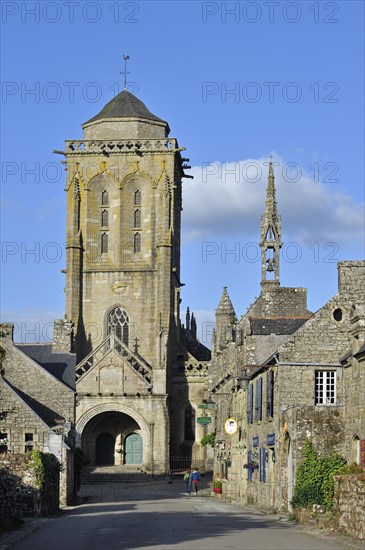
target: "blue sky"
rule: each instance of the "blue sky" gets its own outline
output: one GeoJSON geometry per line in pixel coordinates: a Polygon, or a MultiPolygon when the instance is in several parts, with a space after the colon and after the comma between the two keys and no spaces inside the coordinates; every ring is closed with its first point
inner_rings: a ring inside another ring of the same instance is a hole
{"type": "Polygon", "coordinates": [[[318,310],[337,290],[337,260],[364,258],[364,74],[364,2],[159,2],[2,2],[2,87],[1,300],[2,320],[16,322],[19,340],[49,340],[51,319],[63,317],[65,214],[64,171],[52,149],[63,149],[64,139],[82,139],[81,124],[96,114],[122,87],[123,53],[130,54],[130,88],[155,114],[169,122],[172,137],[176,137],[190,159],[194,180],[184,179],[182,267],[183,292],[182,315],[187,305],[197,313],[200,340],[209,344],[212,317],[225,284],[239,317],[260,292],[260,265],[258,259],[259,224],[264,205],[268,156],[273,155],[284,245],[282,250],[281,285],[307,287],[309,309],[318,310]]]}

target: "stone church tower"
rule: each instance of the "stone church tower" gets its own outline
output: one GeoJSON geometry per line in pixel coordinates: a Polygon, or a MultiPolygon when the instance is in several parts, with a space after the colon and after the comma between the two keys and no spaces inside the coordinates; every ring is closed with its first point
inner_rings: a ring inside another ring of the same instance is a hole
{"type": "Polygon", "coordinates": [[[91,461],[102,464],[142,464],[154,473],[168,469],[169,445],[169,417],[167,399],[171,382],[169,375],[175,367],[179,342],[181,182],[184,175],[184,160],[176,139],[168,137],[170,129],[167,123],[151,113],[144,104],[127,90],[123,90],[96,115],[83,125],[84,140],[66,140],[67,178],[67,213],[66,320],[73,324],[73,344],[78,362],[76,369],[77,410],[76,428],[79,442],[91,461]]]}

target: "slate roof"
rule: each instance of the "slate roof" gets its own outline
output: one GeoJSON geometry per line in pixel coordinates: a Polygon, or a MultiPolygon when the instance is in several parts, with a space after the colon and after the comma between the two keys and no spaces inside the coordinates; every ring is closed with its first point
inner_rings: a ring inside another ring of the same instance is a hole
{"type": "Polygon", "coordinates": [[[254,335],[269,335],[273,334],[280,335],[290,335],[295,333],[308,319],[308,317],[302,318],[256,318],[250,317],[249,320],[250,321],[251,333],[254,335]]]}
{"type": "Polygon", "coordinates": [[[151,113],[143,102],[126,90],[124,90],[106,104],[98,114],[83,124],[87,124],[99,120],[107,118],[140,118],[160,122],[167,124],[167,122],[151,113]]]}
{"type": "Polygon", "coordinates": [[[75,390],[75,377],[76,355],[71,353],[57,352],[52,352],[52,344],[17,344],[16,347],[35,361],[52,375],[72,389],[75,390]]]}
{"type": "Polygon", "coordinates": [[[208,348],[198,341],[192,338],[187,338],[185,343],[187,351],[198,361],[211,361],[211,352],[208,348]]]}

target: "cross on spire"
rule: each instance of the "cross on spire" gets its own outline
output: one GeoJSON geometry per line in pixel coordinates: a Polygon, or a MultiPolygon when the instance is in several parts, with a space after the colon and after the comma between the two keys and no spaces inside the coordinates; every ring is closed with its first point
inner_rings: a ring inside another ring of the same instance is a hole
{"type": "Polygon", "coordinates": [[[130,58],[130,56],[126,54],[123,55],[124,63],[124,71],[122,71],[119,73],[124,75],[124,88],[122,89],[126,90],[127,88],[127,75],[131,74],[131,72],[128,72],[127,69],[127,62],[130,58]]]}

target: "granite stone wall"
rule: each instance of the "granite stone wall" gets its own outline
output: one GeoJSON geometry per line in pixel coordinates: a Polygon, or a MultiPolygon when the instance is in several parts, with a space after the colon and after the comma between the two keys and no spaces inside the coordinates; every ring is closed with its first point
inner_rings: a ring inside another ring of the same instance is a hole
{"type": "Polygon", "coordinates": [[[365,473],[357,475],[335,476],[335,504],[334,513],[337,520],[337,527],[339,531],[361,540],[365,540],[365,473]]]}

